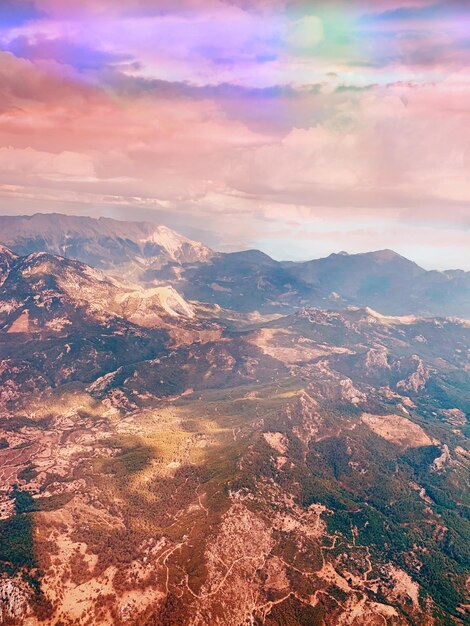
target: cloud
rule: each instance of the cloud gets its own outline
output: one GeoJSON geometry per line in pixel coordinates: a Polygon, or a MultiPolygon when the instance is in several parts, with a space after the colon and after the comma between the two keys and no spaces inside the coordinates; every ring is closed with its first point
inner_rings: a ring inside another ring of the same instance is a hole
{"type": "Polygon", "coordinates": [[[111,66],[131,60],[127,55],[112,53],[78,44],[63,38],[51,38],[40,35],[32,38],[23,35],[13,39],[6,44],[4,49],[18,57],[22,57],[33,61],[44,60],[51,60],[62,64],[69,65],[80,71],[87,70],[101,70],[107,66],[111,66]]]}
{"type": "Polygon", "coordinates": [[[24,0],[3,0],[0,4],[0,30],[16,27],[33,20],[38,19],[44,16],[43,12],[38,9],[32,1],[24,0]]]}
{"type": "Polygon", "coordinates": [[[309,51],[324,39],[324,33],[322,21],[319,17],[312,15],[307,15],[289,24],[286,38],[286,42],[294,49],[305,50],[309,51]]]}
{"type": "Polygon", "coordinates": [[[469,225],[470,86],[467,8],[456,1],[434,8],[424,0],[331,1],[314,3],[294,2],[187,0],[180,2],[88,0],[74,4],[63,0],[39,0],[34,4],[10,2],[15,17],[0,32],[0,169],[5,209],[16,211],[57,210],[159,219],[224,249],[258,244],[279,257],[287,255],[304,229],[307,234],[297,253],[307,256],[314,243],[318,250],[368,247],[412,247],[414,238],[417,255],[429,259],[441,233],[443,250],[464,256],[469,225]]]}
{"type": "Polygon", "coordinates": [[[0,170],[3,176],[8,176],[9,180],[13,178],[25,182],[25,179],[43,179],[68,181],[73,180],[86,180],[95,179],[95,172],[92,160],[84,154],[74,152],[64,151],[57,154],[39,151],[29,148],[19,149],[11,147],[1,147],[0,152],[0,170]]]}

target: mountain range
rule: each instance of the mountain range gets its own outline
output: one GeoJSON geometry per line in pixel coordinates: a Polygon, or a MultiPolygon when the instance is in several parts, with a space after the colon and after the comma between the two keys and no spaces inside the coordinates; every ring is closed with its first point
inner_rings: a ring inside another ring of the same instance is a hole
{"type": "Polygon", "coordinates": [[[1,218],[0,286],[0,623],[15,626],[176,626],[304,626],[462,626],[470,623],[470,322],[465,317],[465,272],[428,272],[389,250],[361,255],[340,254],[305,263],[280,263],[258,251],[221,254],[157,226],[60,216],[34,216],[30,218],[1,218]],[[431,304],[445,317],[429,316],[431,304]]]}
{"type": "Polygon", "coordinates": [[[101,269],[138,274],[150,269],[155,269],[170,262],[185,263],[208,260],[213,254],[206,246],[188,239],[163,226],[142,222],[127,222],[104,218],[95,218],[54,214],[36,214],[31,216],[0,216],[1,242],[20,255],[26,255],[33,252],[48,252],[68,258],[75,259],[101,269]]]}
{"type": "Polygon", "coordinates": [[[333,254],[326,258],[304,262],[280,262],[259,251],[251,250],[225,254],[213,251],[200,243],[192,241],[165,227],[143,222],[126,222],[103,218],[98,219],[54,214],[37,214],[32,216],[0,216],[0,242],[16,253],[22,255],[42,251],[77,260],[148,287],[172,284],[185,298],[211,303],[237,311],[286,314],[304,306],[327,308],[343,308],[347,306],[369,306],[385,314],[398,315],[409,314],[451,316],[470,318],[470,271],[426,271],[413,262],[390,250],[351,255],[345,253],[333,254]]]}

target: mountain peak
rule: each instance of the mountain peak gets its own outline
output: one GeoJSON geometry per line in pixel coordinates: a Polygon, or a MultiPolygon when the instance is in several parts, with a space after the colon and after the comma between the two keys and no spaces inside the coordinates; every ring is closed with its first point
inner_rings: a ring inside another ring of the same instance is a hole
{"type": "MultiPolygon", "coordinates": [[[[338,259],[342,257],[348,259],[354,260],[355,259],[372,259],[376,262],[383,263],[388,263],[398,261],[406,262],[414,265],[418,267],[417,264],[402,255],[391,249],[382,249],[373,251],[363,252],[352,254],[345,251],[341,251],[337,253],[333,253],[325,258],[332,259],[338,259]]],[[[306,261],[309,262],[316,262],[316,260],[312,261],[306,261]]]]}
{"type": "Polygon", "coordinates": [[[228,253],[227,256],[233,259],[239,259],[245,262],[256,262],[264,264],[273,265],[278,265],[278,262],[271,257],[267,254],[259,250],[255,249],[246,249],[248,250],[237,251],[228,253]]]}
{"type": "Polygon", "coordinates": [[[30,216],[0,216],[0,241],[22,256],[38,251],[47,252],[78,260],[93,266],[108,270],[115,269],[121,275],[135,278],[143,271],[163,266],[168,263],[189,263],[208,260],[214,253],[202,244],[177,233],[166,226],[154,224],[150,222],[128,222],[105,217],[95,218],[54,213],[48,214],[38,213],[30,216]]]}
{"type": "Polygon", "coordinates": [[[384,262],[388,262],[398,260],[405,260],[410,263],[415,263],[391,249],[380,249],[382,250],[373,251],[369,253],[363,253],[369,256],[373,256],[376,259],[384,262]]]}

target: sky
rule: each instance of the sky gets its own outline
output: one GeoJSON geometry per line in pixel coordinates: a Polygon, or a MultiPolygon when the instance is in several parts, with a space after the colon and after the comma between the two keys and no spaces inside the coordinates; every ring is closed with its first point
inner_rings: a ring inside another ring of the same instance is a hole
{"type": "Polygon", "coordinates": [[[305,260],[344,250],[351,253],[391,248],[430,269],[470,268],[470,3],[457,0],[320,0],[86,0],[0,0],[0,214],[28,214],[50,211],[160,222],[222,251],[256,247],[279,259],[305,260]]]}

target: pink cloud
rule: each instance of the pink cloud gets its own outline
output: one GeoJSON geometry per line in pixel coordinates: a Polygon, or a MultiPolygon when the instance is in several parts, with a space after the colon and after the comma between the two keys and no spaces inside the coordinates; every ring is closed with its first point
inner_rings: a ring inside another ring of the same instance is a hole
{"type": "Polygon", "coordinates": [[[356,43],[360,15],[404,7],[425,7],[429,2],[356,2],[356,13],[342,26],[352,41],[345,45],[328,20],[329,13],[344,10],[345,2],[319,3],[315,15],[305,14],[309,3],[192,2],[175,3],[85,0],[73,9],[62,0],[37,0],[37,6],[48,16],[18,25],[2,34],[3,45],[16,53],[0,52],[0,182],[6,207],[17,211],[60,210],[161,218],[192,230],[209,223],[207,237],[222,246],[263,244],[273,252],[282,232],[286,247],[304,225],[314,224],[321,229],[308,235],[322,246],[337,236],[336,249],[372,245],[377,238],[377,247],[412,246],[430,251],[441,234],[445,239],[443,246],[464,254],[468,241],[470,186],[468,175],[470,163],[470,75],[465,66],[468,55],[457,35],[457,21],[449,11],[447,21],[430,26],[418,13],[404,24],[421,32],[400,36],[390,26],[375,26],[360,48],[356,43]],[[352,215],[360,227],[335,228],[335,220],[342,223],[352,215]],[[96,54],[88,64],[74,55],[96,54]]]}

